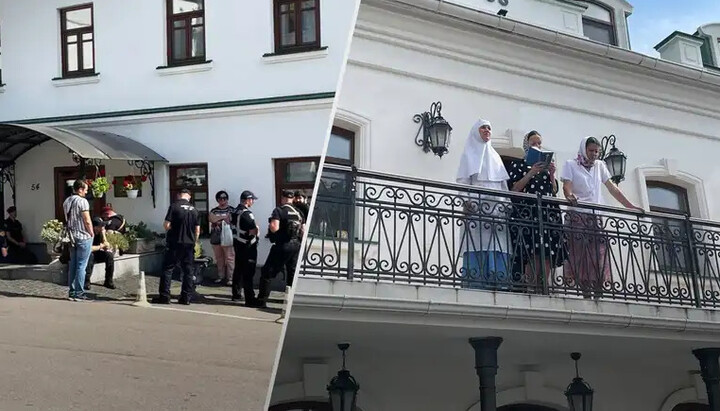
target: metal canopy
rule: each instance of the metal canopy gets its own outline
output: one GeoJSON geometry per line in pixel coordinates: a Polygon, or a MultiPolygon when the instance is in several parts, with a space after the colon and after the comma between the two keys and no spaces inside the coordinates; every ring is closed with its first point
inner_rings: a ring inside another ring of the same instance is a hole
{"type": "Polygon", "coordinates": [[[0,162],[7,163],[13,163],[26,152],[38,145],[52,139],[62,144],[82,158],[89,159],[138,161],[142,160],[151,162],[158,161],[167,162],[167,160],[148,147],[132,139],[116,134],[102,131],[38,125],[26,125],[7,123],[0,123],[0,162]]]}

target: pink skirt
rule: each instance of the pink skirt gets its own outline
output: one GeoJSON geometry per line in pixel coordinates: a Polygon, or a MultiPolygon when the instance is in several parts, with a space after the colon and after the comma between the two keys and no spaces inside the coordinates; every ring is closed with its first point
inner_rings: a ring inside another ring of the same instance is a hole
{"type": "Polygon", "coordinates": [[[607,238],[602,228],[602,220],[600,216],[574,211],[568,211],[566,225],[566,239],[568,251],[568,255],[563,267],[563,274],[566,285],[583,289],[599,290],[610,288],[611,274],[611,267],[610,260],[607,254],[607,238]]]}

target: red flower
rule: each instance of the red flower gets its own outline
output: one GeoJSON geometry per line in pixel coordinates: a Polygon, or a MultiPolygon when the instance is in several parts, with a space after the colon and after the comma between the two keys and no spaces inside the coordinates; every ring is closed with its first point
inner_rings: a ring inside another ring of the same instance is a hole
{"type": "Polygon", "coordinates": [[[147,176],[143,175],[141,179],[142,182],[146,182],[147,180],[147,176]]]}
{"type": "Polygon", "coordinates": [[[127,181],[125,181],[123,185],[125,186],[123,187],[127,187],[125,188],[129,187],[130,183],[127,181]]]}
{"type": "Polygon", "coordinates": [[[106,175],[106,173],[104,169],[100,169],[99,173],[101,177],[105,177],[106,175]]]}

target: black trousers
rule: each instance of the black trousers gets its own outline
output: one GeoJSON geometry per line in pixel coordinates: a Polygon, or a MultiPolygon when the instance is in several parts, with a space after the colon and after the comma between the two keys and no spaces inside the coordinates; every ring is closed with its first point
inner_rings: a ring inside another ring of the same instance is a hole
{"type": "Polygon", "coordinates": [[[111,252],[103,250],[91,252],[86,270],[85,284],[90,284],[90,277],[93,271],[94,265],[96,263],[105,263],[105,283],[109,283],[113,281],[114,271],[114,254],[111,252]]]}
{"type": "Polygon", "coordinates": [[[296,268],[300,250],[300,240],[291,240],[291,242],[274,244],[271,249],[264,266],[261,271],[261,275],[258,299],[267,299],[270,293],[270,284],[272,279],[276,277],[278,273],[284,271],[286,276],[286,282],[287,286],[292,287],[296,268]]]}
{"type": "Polygon", "coordinates": [[[253,286],[253,282],[257,264],[257,242],[249,246],[234,239],[235,263],[232,282],[232,294],[233,298],[240,298],[242,289],[246,302],[253,302],[255,298],[253,286]]]}
{"type": "Polygon", "coordinates": [[[194,292],[193,272],[194,252],[194,244],[174,244],[168,246],[165,252],[163,260],[163,272],[160,279],[159,292],[160,298],[169,301],[171,298],[170,289],[173,273],[176,267],[180,268],[182,285],[180,300],[189,302],[194,292]]]}

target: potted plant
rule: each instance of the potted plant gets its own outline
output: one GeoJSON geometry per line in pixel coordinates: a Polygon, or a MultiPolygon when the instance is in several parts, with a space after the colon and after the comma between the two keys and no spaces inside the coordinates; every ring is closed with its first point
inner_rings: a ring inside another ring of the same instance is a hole
{"type": "Polygon", "coordinates": [[[125,235],[121,233],[113,231],[108,231],[110,232],[106,232],[106,240],[110,245],[114,252],[117,257],[120,251],[126,252],[129,247],[129,242],[125,235]]]}
{"type": "Polygon", "coordinates": [[[105,193],[109,191],[110,187],[110,183],[105,176],[100,176],[93,180],[90,180],[89,183],[93,196],[93,198],[99,199],[103,197],[105,193]]]}
{"type": "Polygon", "coordinates": [[[138,177],[138,176],[129,175],[124,178],[123,183],[123,188],[128,198],[137,198],[139,192],[142,188],[142,183],[147,180],[147,177],[145,176],[138,177]]]}
{"type": "Polygon", "coordinates": [[[140,221],[137,225],[127,224],[125,235],[129,243],[128,253],[135,254],[147,253],[155,251],[156,234],[147,227],[146,223],[140,221]]]}
{"type": "Polygon", "coordinates": [[[59,242],[60,233],[65,225],[62,222],[56,219],[53,219],[43,224],[40,235],[42,239],[46,244],[48,254],[52,256],[57,255],[57,254],[54,250],[55,245],[59,242]]]}

